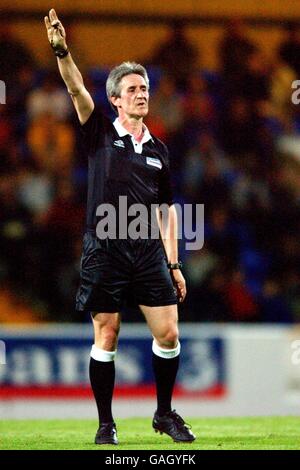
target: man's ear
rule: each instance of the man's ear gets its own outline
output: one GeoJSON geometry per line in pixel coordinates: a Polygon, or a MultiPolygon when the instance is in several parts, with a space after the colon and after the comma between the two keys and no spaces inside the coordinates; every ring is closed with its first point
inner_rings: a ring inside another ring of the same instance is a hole
{"type": "Polygon", "coordinates": [[[119,97],[111,96],[110,99],[112,104],[116,107],[118,107],[120,98],[119,97]]]}

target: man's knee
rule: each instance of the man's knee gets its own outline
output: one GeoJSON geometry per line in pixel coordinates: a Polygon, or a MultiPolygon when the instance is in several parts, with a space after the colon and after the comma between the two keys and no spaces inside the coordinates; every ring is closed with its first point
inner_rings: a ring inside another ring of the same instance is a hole
{"type": "Polygon", "coordinates": [[[105,316],[96,316],[94,318],[95,342],[96,346],[106,351],[113,351],[116,349],[120,327],[120,322],[118,318],[114,316],[110,317],[105,316]]]}
{"type": "Polygon", "coordinates": [[[173,326],[161,332],[161,334],[156,336],[155,339],[156,342],[159,347],[169,349],[175,349],[178,343],[179,334],[177,325],[173,325],[173,326]]]}
{"type": "Polygon", "coordinates": [[[119,328],[110,326],[106,326],[108,327],[103,327],[100,331],[99,335],[99,339],[101,343],[101,348],[108,351],[112,351],[116,349],[117,341],[118,340],[119,328]]]}

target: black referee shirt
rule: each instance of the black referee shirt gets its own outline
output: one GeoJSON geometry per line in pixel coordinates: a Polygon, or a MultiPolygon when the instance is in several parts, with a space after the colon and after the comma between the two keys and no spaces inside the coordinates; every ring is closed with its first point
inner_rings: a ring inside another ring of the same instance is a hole
{"type": "Polygon", "coordinates": [[[130,133],[120,136],[114,125],[100,110],[95,108],[87,122],[81,127],[84,141],[84,146],[88,155],[88,188],[87,211],[87,230],[95,230],[99,219],[96,215],[97,207],[103,203],[113,204],[118,214],[119,196],[127,196],[127,205],[138,203],[143,204],[148,208],[153,204],[167,203],[169,205],[173,204],[173,196],[170,179],[168,152],[167,147],[158,139],[153,136],[143,144],[142,153],[135,152],[130,133]]]}

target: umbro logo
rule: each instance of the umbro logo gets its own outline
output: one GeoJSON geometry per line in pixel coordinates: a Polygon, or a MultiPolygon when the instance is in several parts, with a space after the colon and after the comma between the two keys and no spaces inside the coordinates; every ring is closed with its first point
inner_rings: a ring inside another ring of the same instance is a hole
{"type": "Polygon", "coordinates": [[[125,145],[123,141],[121,140],[117,140],[113,142],[113,145],[118,147],[125,148],[125,145]]]}

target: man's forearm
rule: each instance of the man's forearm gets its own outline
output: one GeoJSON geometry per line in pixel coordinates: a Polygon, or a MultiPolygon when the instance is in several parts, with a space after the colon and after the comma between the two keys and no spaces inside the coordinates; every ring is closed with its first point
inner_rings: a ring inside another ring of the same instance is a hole
{"type": "Polygon", "coordinates": [[[163,241],[167,257],[168,263],[172,263],[173,264],[178,262],[178,241],[174,239],[165,239],[163,241]]]}
{"type": "Polygon", "coordinates": [[[159,219],[159,226],[163,243],[167,257],[169,263],[178,263],[178,225],[176,207],[173,205],[169,207],[167,224],[164,220],[159,219]]]}
{"type": "Polygon", "coordinates": [[[67,87],[69,94],[76,96],[81,90],[84,85],[82,76],[73,59],[70,53],[66,57],[62,58],[57,58],[58,65],[60,73],[67,87]]]}
{"type": "Polygon", "coordinates": [[[82,125],[86,123],[94,109],[94,103],[92,97],[85,88],[84,85],[82,76],[74,62],[70,53],[68,50],[66,39],[66,33],[62,24],[58,18],[54,9],[49,10],[49,17],[45,16],[44,20],[47,32],[48,39],[55,54],[57,56],[58,66],[61,76],[65,83],[69,93],[70,94],[80,122],[82,125]]]}

